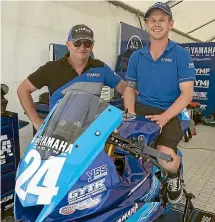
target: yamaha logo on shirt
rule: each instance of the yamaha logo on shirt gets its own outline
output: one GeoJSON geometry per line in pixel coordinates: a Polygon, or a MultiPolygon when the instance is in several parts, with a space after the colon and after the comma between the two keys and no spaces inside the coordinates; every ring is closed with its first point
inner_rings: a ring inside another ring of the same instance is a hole
{"type": "Polygon", "coordinates": [[[100,73],[87,73],[86,76],[89,77],[96,77],[96,78],[100,77],[100,73]]]}
{"type": "Polygon", "coordinates": [[[170,58],[161,58],[161,62],[168,62],[168,63],[172,62],[172,59],[170,58]]]}
{"type": "Polygon", "coordinates": [[[188,66],[188,68],[194,68],[194,63],[189,63],[188,66]]]}

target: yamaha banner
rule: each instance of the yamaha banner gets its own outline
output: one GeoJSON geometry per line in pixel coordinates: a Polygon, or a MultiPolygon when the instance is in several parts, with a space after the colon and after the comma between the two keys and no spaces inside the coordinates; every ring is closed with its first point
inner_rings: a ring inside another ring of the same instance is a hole
{"type": "Polygon", "coordinates": [[[146,45],[149,40],[149,34],[145,31],[139,28],[126,24],[121,22],[121,39],[120,50],[120,54],[124,53],[125,51],[129,49],[133,49],[135,50],[141,48],[142,48],[146,45]]]}
{"type": "Polygon", "coordinates": [[[201,108],[203,111],[203,116],[207,116],[212,114],[215,113],[215,42],[210,42],[212,43],[191,43],[181,44],[184,48],[188,50],[194,62],[196,74],[196,78],[194,87],[194,91],[193,102],[198,102],[201,104],[201,108]]]}

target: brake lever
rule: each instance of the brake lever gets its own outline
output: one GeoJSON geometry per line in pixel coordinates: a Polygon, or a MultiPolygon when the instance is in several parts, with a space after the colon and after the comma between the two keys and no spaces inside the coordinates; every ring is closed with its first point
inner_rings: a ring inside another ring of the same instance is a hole
{"type": "MultiPolygon", "coordinates": [[[[138,144],[138,146],[137,147],[137,142],[132,143],[132,140],[123,138],[117,133],[112,133],[110,137],[108,138],[107,142],[109,143],[120,147],[126,151],[128,151],[134,156],[137,158],[142,159],[146,161],[149,161],[159,169],[163,172],[167,172],[166,171],[156,160],[151,157],[147,155],[147,156],[142,154],[142,146],[145,144],[138,144]],[[136,147],[135,145],[136,143],[136,147]]],[[[153,150],[155,150],[154,149],[147,146],[146,145],[147,149],[146,148],[145,151],[149,151],[148,150],[148,148],[150,148],[149,150],[153,150]]],[[[169,154],[167,159],[169,160],[169,154]]],[[[162,153],[156,150],[155,151],[162,153]]],[[[160,158],[161,156],[160,154],[160,156],[158,155],[160,158]]],[[[171,155],[170,157],[172,158],[171,155]]],[[[166,153],[165,155],[167,155],[166,153]]]]}
{"type": "Polygon", "coordinates": [[[134,156],[139,159],[141,159],[145,161],[149,161],[150,162],[163,172],[167,172],[166,171],[156,160],[151,157],[147,155],[147,156],[140,153],[142,152],[134,152],[140,149],[134,149],[129,147],[129,145],[124,145],[122,148],[127,151],[128,151],[134,156]]]}
{"type": "MultiPolygon", "coordinates": [[[[148,146],[143,143],[141,143],[134,141],[132,144],[132,140],[123,138],[117,133],[112,133],[107,142],[112,143],[110,144],[116,145],[122,148],[127,150],[133,154],[137,156],[145,157],[143,155],[143,154],[147,154],[156,158],[158,158],[166,161],[167,162],[172,162],[173,160],[173,158],[169,155],[161,152],[148,146]]],[[[146,158],[148,158],[147,156],[146,158]]]]}

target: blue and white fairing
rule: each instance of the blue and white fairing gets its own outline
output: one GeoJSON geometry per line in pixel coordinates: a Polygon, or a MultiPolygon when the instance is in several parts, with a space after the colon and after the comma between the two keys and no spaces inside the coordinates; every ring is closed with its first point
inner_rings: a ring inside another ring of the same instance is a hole
{"type": "Polygon", "coordinates": [[[140,212],[139,221],[144,222],[152,221],[160,215],[163,210],[160,202],[144,203],[151,200],[158,194],[160,186],[159,181],[153,175],[153,166],[149,163],[144,163],[129,154],[123,155],[123,168],[120,174],[116,168],[116,164],[104,151],[105,143],[112,132],[119,126],[122,121],[122,111],[114,107],[109,105],[97,97],[82,91],[75,91],[75,90],[67,93],[64,97],[52,110],[47,117],[44,123],[33,139],[26,151],[19,165],[16,181],[14,211],[15,219],[30,222],[39,222],[43,221],[48,222],[62,222],[66,221],[83,222],[110,222],[114,221],[121,222],[126,220],[132,215],[136,215],[140,212]]]}
{"type": "MultiPolygon", "coordinates": [[[[15,217],[18,219],[26,219],[30,221],[25,215],[29,214],[33,221],[42,221],[54,210],[75,184],[77,181],[104,148],[105,142],[113,130],[118,127],[122,119],[122,112],[118,109],[106,103],[95,96],[79,91],[72,91],[67,93],[58,106],[56,105],[46,119],[43,125],[33,139],[26,151],[19,165],[16,180],[15,217]],[[34,215],[36,211],[36,207],[38,215],[34,215]]],[[[103,186],[101,181],[97,186],[103,186]]]]}

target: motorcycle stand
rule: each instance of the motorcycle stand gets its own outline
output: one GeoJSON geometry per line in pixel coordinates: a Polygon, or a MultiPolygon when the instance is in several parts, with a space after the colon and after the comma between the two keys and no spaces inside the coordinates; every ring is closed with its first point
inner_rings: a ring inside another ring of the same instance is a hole
{"type": "Polygon", "coordinates": [[[196,197],[191,193],[186,193],[188,192],[184,189],[183,188],[184,195],[185,193],[186,201],[185,207],[184,211],[183,218],[182,222],[189,222],[191,219],[192,215],[194,211],[194,207],[192,203],[192,199],[196,197]]]}
{"type": "MultiPolygon", "coordinates": [[[[184,188],[183,191],[184,194],[182,198],[184,199],[185,197],[185,201],[182,202],[184,203],[179,203],[175,205],[169,205],[169,203],[167,199],[167,184],[165,180],[160,181],[163,185],[161,192],[161,197],[160,197],[162,200],[164,209],[166,209],[168,213],[169,209],[170,211],[169,207],[171,207],[171,209],[175,209],[176,211],[180,211],[183,216],[182,221],[181,219],[177,222],[190,222],[192,218],[194,211],[195,208],[194,207],[192,203],[192,199],[196,197],[191,193],[188,193],[184,188]]],[[[184,185],[183,181],[182,179],[183,187],[184,185]]]]}

